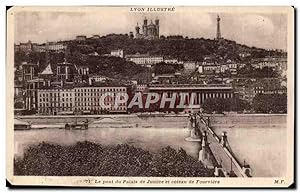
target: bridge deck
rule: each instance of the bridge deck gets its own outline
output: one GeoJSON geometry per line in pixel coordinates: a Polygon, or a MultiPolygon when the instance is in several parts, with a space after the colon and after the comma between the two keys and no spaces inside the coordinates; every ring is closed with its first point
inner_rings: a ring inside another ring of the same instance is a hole
{"type": "Polygon", "coordinates": [[[218,138],[212,129],[207,126],[204,122],[201,122],[202,126],[206,125],[205,126],[207,130],[207,141],[209,142],[209,146],[215,158],[219,165],[221,165],[225,170],[227,172],[233,171],[237,176],[238,177],[248,177],[243,171],[241,167],[237,161],[226,148],[223,147],[218,138]]]}

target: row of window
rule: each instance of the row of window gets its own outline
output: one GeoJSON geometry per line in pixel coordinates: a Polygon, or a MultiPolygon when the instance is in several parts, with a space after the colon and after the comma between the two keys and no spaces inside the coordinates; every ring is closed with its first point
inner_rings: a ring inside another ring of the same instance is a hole
{"type": "Polygon", "coordinates": [[[42,107],[44,108],[40,108],[39,111],[41,113],[47,113],[57,111],[57,112],[64,111],[73,111],[72,108],[68,107],[64,107],[59,109],[57,108],[52,109],[47,107],[42,107]]]}
{"type": "MultiPolygon", "coordinates": [[[[102,93],[75,93],[75,97],[80,96],[101,96],[104,94],[102,93]]],[[[107,92],[107,94],[105,93],[107,96],[115,96],[116,93],[111,93],[107,92]]]]}
{"type": "MultiPolygon", "coordinates": [[[[53,104],[45,103],[39,103],[39,107],[71,107],[74,105],[71,103],[51,103],[53,104]]],[[[92,106],[96,107],[103,106],[99,103],[75,103],[75,106],[92,106]]],[[[117,104],[117,106],[126,106],[126,103],[120,103],[122,104],[117,104]]],[[[105,105],[110,105],[114,107],[115,105],[116,104],[105,103],[105,105]]]]}
{"type": "MultiPolygon", "coordinates": [[[[105,88],[106,89],[93,88],[95,89],[75,89],[75,96],[81,96],[77,93],[87,93],[87,95],[89,95],[91,94],[91,96],[94,94],[94,96],[96,96],[95,94],[97,93],[89,93],[90,92],[109,92],[126,91],[126,88],[113,88],[109,89],[105,88]]],[[[60,93],[60,91],[57,91],[57,93],[40,93],[39,96],[42,97],[54,96],[59,95],[63,97],[66,96],[66,97],[71,96],[72,96],[72,93],[70,88],[69,90],[66,90],[70,92],[68,93],[60,93]]]]}
{"type": "Polygon", "coordinates": [[[264,87],[260,86],[256,87],[254,88],[256,89],[264,89],[264,87]]]}
{"type": "MultiPolygon", "coordinates": [[[[196,98],[200,97],[198,96],[203,97],[207,97],[205,98],[214,97],[222,97],[227,98],[225,97],[229,98],[233,96],[233,94],[231,93],[194,93],[196,94],[196,98]]],[[[166,93],[166,95],[168,98],[172,97],[174,92],[162,92],[157,94],[160,94],[162,97],[162,93],[166,93]]],[[[180,93],[175,93],[177,98],[180,98],[180,93]]],[[[189,93],[189,97],[190,96],[193,94],[189,93]]]]}
{"type": "MultiPolygon", "coordinates": [[[[101,103],[75,103],[75,106],[101,106],[101,103]]],[[[126,106],[126,103],[120,103],[122,104],[117,104],[117,106],[126,106]]],[[[105,105],[109,105],[113,106],[116,104],[104,103],[105,105]]]]}
{"type": "Polygon", "coordinates": [[[72,95],[71,91],[70,93],[41,93],[40,92],[39,97],[53,97],[51,96],[55,97],[58,96],[67,97],[71,97],[72,95]]]}
{"type": "Polygon", "coordinates": [[[88,79],[96,81],[101,81],[107,79],[103,77],[91,77],[88,79]]]}
{"type": "Polygon", "coordinates": [[[138,58],[131,58],[131,60],[135,60],[139,61],[143,60],[152,61],[163,61],[163,58],[161,57],[142,57],[138,58]]]}
{"type": "MultiPolygon", "coordinates": [[[[87,101],[100,101],[100,98],[76,98],[75,101],[80,101],[78,102],[87,101]]],[[[110,97],[106,97],[102,100],[111,102],[115,101],[114,98],[110,97]]]]}
{"type": "Polygon", "coordinates": [[[75,93],[78,92],[101,92],[116,91],[126,91],[126,88],[82,88],[78,89],[75,89],[75,93]]]}
{"type": "Polygon", "coordinates": [[[75,108],[77,107],[74,108],[75,111],[88,110],[110,110],[119,111],[123,110],[126,111],[127,109],[127,107],[119,107],[115,108],[115,107],[106,108],[98,107],[99,108],[95,107],[97,108],[93,107],[81,107],[83,108],[79,107],[75,108]]]}
{"type": "MultiPolygon", "coordinates": [[[[40,98],[40,100],[38,101],[43,102],[54,102],[59,101],[58,98],[55,98],[50,100],[50,98],[40,98]]],[[[72,98],[61,98],[60,101],[65,102],[65,101],[68,102],[68,101],[72,102],[72,98]]]]}
{"type": "Polygon", "coordinates": [[[255,90],[254,93],[264,93],[264,90],[255,90]]]}
{"type": "Polygon", "coordinates": [[[39,107],[72,107],[73,106],[72,103],[60,103],[56,105],[56,103],[51,104],[47,103],[39,103],[39,107]]]}

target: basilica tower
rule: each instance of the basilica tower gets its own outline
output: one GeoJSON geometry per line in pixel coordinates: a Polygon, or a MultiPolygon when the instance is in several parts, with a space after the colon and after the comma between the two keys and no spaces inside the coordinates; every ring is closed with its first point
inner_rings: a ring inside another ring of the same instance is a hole
{"type": "Polygon", "coordinates": [[[143,28],[143,36],[146,37],[147,37],[148,33],[148,28],[147,24],[148,26],[147,22],[147,18],[145,18],[144,21],[142,28],[143,28]]]}

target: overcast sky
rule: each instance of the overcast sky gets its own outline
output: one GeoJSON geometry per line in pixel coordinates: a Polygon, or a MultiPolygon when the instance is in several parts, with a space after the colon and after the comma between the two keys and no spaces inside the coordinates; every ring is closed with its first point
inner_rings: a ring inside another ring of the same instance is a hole
{"type": "Polygon", "coordinates": [[[216,35],[216,17],[218,13],[221,19],[221,33],[223,37],[246,45],[269,49],[282,49],[286,50],[287,45],[287,15],[280,13],[257,13],[259,12],[239,13],[202,11],[200,8],[178,8],[173,12],[165,12],[161,13],[155,12],[132,12],[126,7],[121,8],[112,7],[108,8],[99,8],[91,10],[81,8],[80,12],[76,11],[45,11],[22,11],[15,14],[15,43],[30,41],[40,43],[48,41],[53,41],[74,39],[76,35],[85,35],[90,36],[95,34],[104,35],[111,33],[128,33],[132,30],[135,34],[135,27],[137,23],[141,26],[145,17],[151,20],[160,19],[160,35],[180,35],[197,38],[208,38],[213,39],[216,35]]]}

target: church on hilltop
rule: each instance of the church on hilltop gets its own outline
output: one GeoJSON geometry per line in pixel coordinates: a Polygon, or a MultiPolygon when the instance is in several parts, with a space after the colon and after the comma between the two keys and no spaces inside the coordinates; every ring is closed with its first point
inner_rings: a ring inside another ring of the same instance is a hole
{"type": "MultiPolygon", "coordinates": [[[[138,23],[137,24],[135,28],[135,38],[138,39],[143,39],[152,40],[159,39],[159,30],[160,26],[159,23],[159,19],[156,18],[154,22],[154,24],[152,20],[151,19],[149,24],[148,21],[146,17],[145,18],[143,22],[143,25],[140,27],[138,23]]],[[[217,26],[216,24],[217,29],[216,36],[215,40],[224,40],[224,39],[221,35],[221,29],[220,22],[221,24],[221,19],[218,14],[216,19],[217,21],[217,26]]],[[[130,32],[132,38],[134,38],[133,32],[130,32]]]]}
{"type": "Polygon", "coordinates": [[[140,31],[141,28],[140,28],[138,24],[137,23],[136,29],[135,27],[136,33],[135,38],[138,39],[145,39],[150,40],[159,39],[159,19],[155,19],[155,23],[152,22],[152,19],[149,25],[148,22],[147,18],[145,18],[142,27],[142,34],[140,31]]]}

